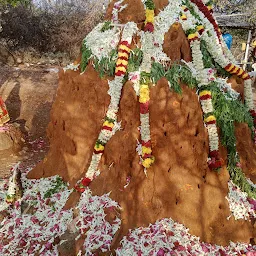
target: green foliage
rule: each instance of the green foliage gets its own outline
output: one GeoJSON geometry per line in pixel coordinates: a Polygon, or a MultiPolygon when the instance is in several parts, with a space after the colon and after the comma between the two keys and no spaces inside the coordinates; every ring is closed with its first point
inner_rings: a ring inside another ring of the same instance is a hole
{"type": "Polygon", "coordinates": [[[27,7],[31,4],[31,0],[0,0],[0,5],[5,6],[9,5],[13,7],[17,7],[18,5],[22,5],[27,7]]]}
{"type": "Polygon", "coordinates": [[[105,32],[105,31],[113,29],[113,26],[110,24],[113,22],[109,21],[105,21],[101,29],[101,32],[105,32]]]}
{"type": "Polygon", "coordinates": [[[155,9],[155,5],[153,0],[146,0],[145,3],[146,7],[151,10],[154,10],[155,9]]]}
{"type": "Polygon", "coordinates": [[[152,79],[154,83],[155,83],[163,77],[164,77],[168,80],[170,88],[171,88],[177,93],[182,93],[180,82],[187,84],[190,88],[194,88],[197,86],[197,82],[195,78],[193,76],[190,70],[185,66],[177,64],[173,64],[170,68],[165,69],[160,63],[155,62],[152,64],[151,77],[152,79]]]}
{"type": "Polygon", "coordinates": [[[91,57],[92,57],[92,53],[90,49],[88,47],[87,49],[86,43],[87,42],[83,41],[81,52],[82,52],[82,56],[80,65],[81,71],[82,72],[84,72],[88,64],[91,57]]]}
{"type": "Polygon", "coordinates": [[[236,142],[234,122],[244,123],[247,123],[250,129],[253,130],[253,120],[248,110],[241,101],[237,100],[226,100],[225,94],[230,97],[228,93],[224,93],[220,91],[215,82],[212,82],[208,88],[212,93],[212,100],[214,109],[214,113],[216,117],[218,126],[221,130],[221,140],[223,145],[227,147],[229,153],[236,152],[236,142]]]}
{"type": "MultiPolygon", "coordinates": [[[[249,184],[241,168],[238,167],[233,164],[229,164],[228,169],[230,176],[234,184],[236,184],[242,191],[247,193],[249,198],[253,198],[256,199],[256,188],[255,188],[249,184]]],[[[229,154],[229,160],[231,157],[231,159],[235,158],[234,161],[235,163],[237,156],[229,154]]]]}
{"type": "Polygon", "coordinates": [[[49,198],[54,194],[60,192],[61,190],[62,189],[66,187],[66,184],[59,176],[55,178],[57,179],[51,183],[53,183],[53,187],[51,189],[47,190],[45,194],[44,193],[44,198],[49,198]]]}
{"type": "Polygon", "coordinates": [[[128,73],[133,72],[139,70],[139,68],[141,64],[143,57],[143,53],[141,49],[137,48],[136,48],[131,51],[128,63],[128,67],[127,69],[128,73]]]}
{"type": "Polygon", "coordinates": [[[190,0],[184,0],[183,2],[183,6],[184,5],[188,8],[190,12],[198,21],[202,22],[201,18],[200,17],[194,9],[194,8],[191,4],[190,0]]]}
{"type": "Polygon", "coordinates": [[[208,86],[200,89],[206,89],[212,91],[212,99],[214,110],[214,114],[217,120],[217,124],[220,129],[221,135],[221,139],[222,145],[226,147],[228,152],[228,169],[230,176],[232,180],[240,189],[248,194],[248,196],[256,199],[256,189],[251,186],[248,182],[246,178],[241,169],[242,168],[237,167],[237,163],[239,163],[239,157],[236,150],[235,124],[235,122],[243,123],[247,123],[252,132],[253,126],[253,120],[246,107],[238,100],[228,100],[225,96],[225,94],[230,98],[230,96],[228,93],[222,93],[214,81],[208,86]]]}
{"type": "Polygon", "coordinates": [[[209,52],[207,48],[206,42],[203,40],[201,40],[201,49],[203,57],[204,67],[207,68],[211,68],[216,69],[219,76],[226,78],[226,77],[230,77],[231,75],[217,63],[215,61],[209,52]]]}
{"type": "Polygon", "coordinates": [[[114,76],[115,72],[116,63],[118,55],[118,54],[117,50],[112,50],[109,57],[105,57],[100,60],[100,62],[97,58],[94,62],[94,66],[96,71],[100,73],[99,74],[101,78],[105,76],[103,75],[114,76]]]}

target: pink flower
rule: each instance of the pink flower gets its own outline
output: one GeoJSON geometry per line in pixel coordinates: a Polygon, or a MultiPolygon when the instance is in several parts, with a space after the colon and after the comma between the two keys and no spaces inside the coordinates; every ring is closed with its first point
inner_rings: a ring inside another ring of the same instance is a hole
{"type": "Polygon", "coordinates": [[[159,249],[158,253],[157,251],[157,256],[164,256],[165,255],[165,251],[161,248],[162,249],[159,249]]]}

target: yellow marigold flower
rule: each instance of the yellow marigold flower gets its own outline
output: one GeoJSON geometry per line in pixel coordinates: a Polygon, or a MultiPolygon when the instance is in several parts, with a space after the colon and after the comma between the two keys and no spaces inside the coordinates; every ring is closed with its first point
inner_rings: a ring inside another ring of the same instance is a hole
{"type": "Polygon", "coordinates": [[[232,70],[234,67],[234,65],[232,63],[229,68],[226,69],[227,72],[228,70],[228,72],[232,70]]]}
{"type": "Polygon", "coordinates": [[[188,37],[189,40],[193,39],[197,37],[198,37],[198,33],[191,33],[193,34],[189,34],[188,37]]]}
{"type": "Polygon", "coordinates": [[[184,14],[183,14],[179,17],[183,20],[186,20],[187,18],[188,17],[184,14]]]}
{"type": "Polygon", "coordinates": [[[94,148],[96,151],[103,151],[104,150],[104,146],[100,144],[96,144],[94,148]]]}
{"type": "Polygon", "coordinates": [[[154,23],[154,10],[146,9],[146,23],[149,22],[154,23]]]}
{"type": "Polygon", "coordinates": [[[126,72],[126,68],[122,66],[118,67],[116,67],[115,72],[121,71],[126,72]]]}
{"type": "Polygon", "coordinates": [[[110,127],[113,128],[114,124],[108,121],[105,121],[103,125],[104,126],[110,127]]]}
{"type": "Polygon", "coordinates": [[[143,160],[142,164],[145,168],[149,168],[154,162],[154,158],[148,158],[144,160],[143,160]]]}
{"type": "Polygon", "coordinates": [[[203,91],[199,93],[200,98],[201,97],[206,95],[210,95],[211,97],[211,91],[205,90],[203,90],[203,91]]]}
{"type": "Polygon", "coordinates": [[[242,79],[248,79],[250,77],[248,73],[245,73],[242,77],[242,79]]]}
{"type": "Polygon", "coordinates": [[[119,52],[118,53],[118,58],[123,57],[128,59],[129,57],[127,53],[119,52]]]}
{"type": "Polygon", "coordinates": [[[209,11],[213,9],[213,6],[212,5],[208,5],[207,7],[209,11]]]}
{"type": "Polygon", "coordinates": [[[141,85],[140,88],[140,95],[139,102],[141,103],[145,103],[149,101],[150,100],[149,89],[148,85],[141,85]]]}
{"type": "Polygon", "coordinates": [[[238,74],[236,75],[241,76],[244,71],[244,70],[240,68],[238,74]]]}
{"type": "Polygon", "coordinates": [[[120,50],[123,50],[129,52],[131,51],[131,49],[125,45],[121,44],[119,47],[120,50]]]}
{"type": "Polygon", "coordinates": [[[204,26],[203,25],[199,25],[198,27],[197,25],[197,30],[199,31],[204,29],[204,26]]]}
{"type": "Polygon", "coordinates": [[[118,65],[122,64],[126,66],[128,65],[128,61],[126,60],[118,59],[116,65],[118,65]]]}
{"type": "Polygon", "coordinates": [[[152,149],[148,147],[142,146],[142,153],[145,154],[151,154],[152,153],[152,149]]]}
{"type": "Polygon", "coordinates": [[[207,123],[212,121],[216,121],[216,120],[215,116],[212,115],[208,117],[205,119],[206,124],[207,123]]]}
{"type": "Polygon", "coordinates": [[[236,74],[234,73],[238,73],[236,72],[241,68],[237,67],[230,73],[236,74]]]}

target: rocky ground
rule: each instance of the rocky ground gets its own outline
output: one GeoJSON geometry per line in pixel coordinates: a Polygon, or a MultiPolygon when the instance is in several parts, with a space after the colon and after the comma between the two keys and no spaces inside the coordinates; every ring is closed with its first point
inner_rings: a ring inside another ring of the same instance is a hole
{"type": "Polygon", "coordinates": [[[49,121],[50,112],[57,88],[58,82],[58,67],[45,65],[44,66],[27,64],[16,67],[0,67],[0,94],[5,102],[11,119],[10,126],[20,129],[24,135],[24,143],[22,149],[18,149],[0,150],[0,178],[8,176],[10,168],[18,161],[26,161],[28,165],[34,164],[43,158],[47,149],[46,128],[49,121]]]}

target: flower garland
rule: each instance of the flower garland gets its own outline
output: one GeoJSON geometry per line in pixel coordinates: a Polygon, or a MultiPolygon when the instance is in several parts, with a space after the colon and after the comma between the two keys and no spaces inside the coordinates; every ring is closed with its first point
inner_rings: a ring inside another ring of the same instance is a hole
{"type": "Polygon", "coordinates": [[[6,195],[6,202],[10,204],[14,204],[16,200],[17,201],[20,200],[22,196],[22,187],[20,179],[21,174],[20,173],[19,167],[20,163],[19,163],[15,165],[13,169],[10,169],[13,171],[13,175],[10,177],[8,187],[8,191],[6,195]]]}
{"type": "Polygon", "coordinates": [[[131,49],[130,46],[132,39],[133,35],[137,32],[137,25],[132,22],[128,22],[124,27],[121,40],[119,44],[118,51],[118,58],[116,63],[115,76],[114,80],[109,81],[109,92],[108,92],[111,97],[110,103],[101,131],[97,140],[94,147],[94,152],[92,156],[91,162],[84,178],[75,185],[75,189],[79,192],[84,192],[85,189],[96,176],[98,164],[99,164],[101,157],[104,152],[105,146],[106,144],[114,134],[116,130],[113,128],[116,124],[116,120],[117,114],[119,108],[119,104],[125,76],[127,72],[128,61],[131,49]]]}
{"type": "Polygon", "coordinates": [[[150,75],[152,63],[151,56],[152,58],[151,51],[153,45],[154,45],[153,41],[154,23],[154,10],[155,6],[153,0],[148,0],[144,3],[146,7],[146,17],[144,31],[144,39],[142,43],[142,48],[144,53],[141,66],[140,67],[141,76],[140,81],[139,99],[140,105],[140,115],[141,129],[140,129],[142,149],[142,164],[144,168],[145,174],[148,168],[154,163],[154,158],[152,154],[151,141],[150,130],[149,111],[150,91],[149,87],[150,81],[150,75]]]}
{"type": "MultiPolygon", "coordinates": [[[[196,71],[196,77],[199,82],[198,87],[201,88],[208,85],[212,78],[213,73],[212,70],[206,69],[203,62],[203,56],[200,47],[200,40],[199,40],[205,29],[203,25],[197,23],[195,28],[195,22],[188,23],[186,18],[192,16],[189,10],[186,6],[182,6],[183,12],[181,12],[180,20],[184,30],[188,35],[188,41],[189,41],[192,53],[192,58],[193,66],[196,71]]],[[[210,90],[199,90],[199,98],[204,116],[204,122],[208,132],[209,142],[209,152],[208,165],[211,170],[217,170],[222,167],[223,163],[220,157],[219,148],[219,140],[216,123],[216,119],[213,113],[214,111],[212,103],[212,96],[210,90]]]]}
{"type": "Polygon", "coordinates": [[[213,110],[211,92],[207,90],[202,90],[199,94],[199,98],[204,115],[205,116],[204,121],[205,124],[208,132],[209,140],[209,146],[210,150],[209,154],[208,165],[211,170],[217,170],[222,167],[223,163],[222,159],[220,158],[219,147],[219,140],[217,128],[216,123],[216,118],[213,114],[214,108],[213,110]]]}
{"type": "Polygon", "coordinates": [[[222,35],[219,27],[215,19],[212,14],[212,4],[211,6],[210,2],[208,6],[204,4],[201,0],[191,0],[191,2],[195,4],[198,8],[205,16],[213,26],[217,36],[219,40],[219,43],[221,43],[221,39],[220,39],[222,35]]]}
{"type": "Polygon", "coordinates": [[[154,163],[154,157],[152,156],[151,139],[150,134],[149,113],[150,90],[149,87],[149,79],[145,80],[148,82],[143,82],[143,78],[140,80],[142,80],[140,84],[140,93],[139,97],[140,107],[140,115],[141,127],[140,131],[141,135],[142,153],[142,163],[143,167],[147,169],[148,168],[154,163]]]}

